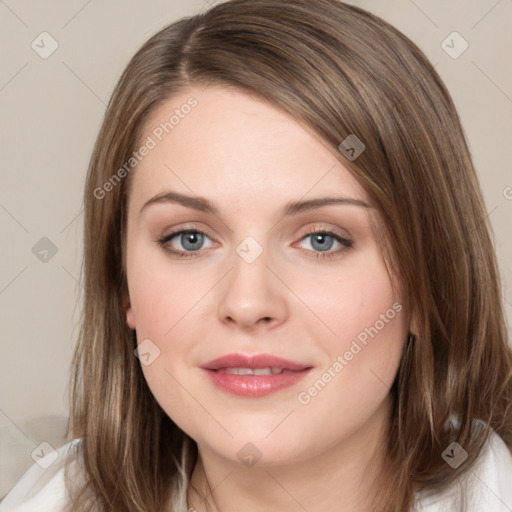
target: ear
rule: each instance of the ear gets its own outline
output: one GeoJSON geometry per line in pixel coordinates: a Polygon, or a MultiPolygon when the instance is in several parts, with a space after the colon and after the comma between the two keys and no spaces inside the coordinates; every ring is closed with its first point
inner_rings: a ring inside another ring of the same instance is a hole
{"type": "Polygon", "coordinates": [[[124,294],[122,299],[123,303],[123,307],[124,311],[125,311],[127,324],[130,329],[134,329],[136,328],[136,324],[134,315],[130,300],[128,294],[124,294]]]}
{"type": "Polygon", "coordinates": [[[417,337],[417,333],[419,332],[418,325],[417,316],[416,314],[412,314],[410,318],[409,325],[409,333],[417,337]]]}

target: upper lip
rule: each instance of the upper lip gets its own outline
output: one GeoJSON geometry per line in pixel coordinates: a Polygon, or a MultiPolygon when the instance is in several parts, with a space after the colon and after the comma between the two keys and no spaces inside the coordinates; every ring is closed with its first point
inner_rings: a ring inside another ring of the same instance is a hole
{"type": "Polygon", "coordinates": [[[299,363],[269,354],[257,354],[249,355],[233,353],[220,357],[201,365],[201,368],[212,370],[228,368],[248,368],[252,369],[267,368],[276,368],[299,371],[310,368],[312,366],[299,363]]]}

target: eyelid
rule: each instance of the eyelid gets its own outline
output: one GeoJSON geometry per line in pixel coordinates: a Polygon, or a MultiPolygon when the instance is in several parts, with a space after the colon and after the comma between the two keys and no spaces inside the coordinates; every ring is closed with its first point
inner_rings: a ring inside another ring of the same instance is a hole
{"type": "Polygon", "coordinates": [[[294,242],[294,245],[301,242],[309,236],[317,234],[323,234],[329,236],[334,239],[337,243],[341,245],[341,248],[333,251],[330,250],[326,251],[316,251],[301,249],[301,250],[306,252],[311,257],[318,259],[326,259],[338,257],[348,250],[352,249],[354,245],[353,237],[340,234],[335,228],[328,228],[323,225],[321,226],[317,226],[309,227],[306,232],[302,234],[297,242],[294,242]]]}
{"type": "Polygon", "coordinates": [[[196,232],[201,233],[207,236],[213,240],[215,240],[215,236],[211,233],[209,229],[203,227],[199,227],[197,224],[191,223],[187,223],[176,228],[171,228],[167,230],[161,235],[160,234],[159,239],[164,239],[164,238],[173,236],[181,232],[196,232]]]}
{"type": "MultiPolygon", "coordinates": [[[[309,236],[316,234],[324,234],[331,237],[343,247],[334,251],[317,251],[302,249],[301,250],[311,254],[318,259],[325,259],[338,256],[343,252],[352,248],[354,243],[352,237],[341,234],[339,231],[332,227],[327,227],[324,223],[307,228],[305,231],[294,244],[300,243],[304,239],[309,236]]],[[[194,257],[207,249],[202,249],[195,251],[184,251],[173,249],[166,247],[169,241],[173,238],[185,232],[192,232],[201,234],[207,237],[215,243],[213,244],[218,244],[215,239],[210,233],[208,229],[204,229],[192,224],[188,224],[172,230],[165,234],[157,238],[156,242],[163,248],[175,256],[181,258],[194,257]]]]}
{"type": "MultiPolygon", "coordinates": [[[[321,223],[306,228],[304,233],[299,237],[301,239],[310,234],[318,232],[323,232],[336,234],[341,238],[348,240],[351,240],[351,236],[347,231],[345,235],[337,230],[340,228],[331,227],[321,223]]],[[[183,231],[192,231],[204,234],[213,240],[215,240],[215,238],[207,228],[200,227],[196,224],[190,223],[175,229],[171,229],[158,238],[161,239],[177,234],[183,231]]]]}
{"type": "MultiPolygon", "coordinates": [[[[218,243],[208,230],[203,228],[198,227],[194,225],[187,225],[174,229],[172,229],[162,235],[157,237],[156,242],[165,249],[170,240],[185,232],[192,232],[201,234],[209,238],[216,246],[218,243]]],[[[197,251],[181,251],[172,249],[166,249],[170,252],[175,254],[180,253],[187,253],[191,254],[198,253],[204,250],[204,249],[197,251]]]]}
{"type": "Polygon", "coordinates": [[[343,234],[341,229],[329,226],[324,223],[318,223],[312,225],[305,228],[305,232],[301,235],[301,240],[304,236],[316,233],[320,233],[335,234],[341,238],[347,240],[351,240],[351,235],[345,229],[343,234]]]}

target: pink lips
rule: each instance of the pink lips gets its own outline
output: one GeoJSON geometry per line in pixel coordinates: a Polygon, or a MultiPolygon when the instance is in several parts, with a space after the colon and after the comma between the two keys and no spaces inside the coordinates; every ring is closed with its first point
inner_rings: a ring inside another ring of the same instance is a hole
{"type": "Polygon", "coordinates": [[[291,386],[303,379],[312,367],[268,354],[247,355],[241,354],[230,354],[210,361],[201,366],[215,385],[225,391],[235,395],[249,397],[261,397],[291,386]]]}

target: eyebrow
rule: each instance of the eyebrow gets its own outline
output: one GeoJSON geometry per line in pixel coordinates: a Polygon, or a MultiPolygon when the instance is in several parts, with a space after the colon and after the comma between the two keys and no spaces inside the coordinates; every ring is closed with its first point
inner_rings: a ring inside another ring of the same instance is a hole
{"type": "MultiPolygon", "coordinates": [[[[214,204],[206,198],[197,196],[189,196],[174,191],[170,191],[156,195],[147,201],[140,210],[139,215],[147,208],[153,204],[170,203],[179,204],[185,207],[214,215],[218,215],[218,210],[214,204]]],[[[325,206],[332,205],[348,205],[359,206],[365,208],[372,208],[369,204],[361,200],[352,198],[332,196],[333,197],[325,197],[317,198],[301,201],[294,201],[286,203],[282,209],[281,216],[289,216],[325,206]]]]}

